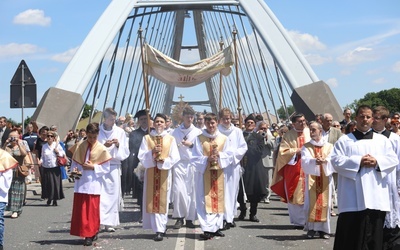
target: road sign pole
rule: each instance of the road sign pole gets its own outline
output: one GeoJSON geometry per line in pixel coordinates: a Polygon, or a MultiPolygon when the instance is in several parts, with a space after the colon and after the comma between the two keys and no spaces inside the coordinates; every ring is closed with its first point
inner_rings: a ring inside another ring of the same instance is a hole
{"type": "Polygon", "coordinates": [[[22,71],[21,69],[22,74],[21,87],[21,91],[22,95],[21,100],[22,122],[22,136],[24,133],[24,128],[25,130],[24,121],[24,105],[25,105],[24,101],[25,97],[24,88],[25,82],[24,75],[25,75],[24,71],[25,69],[23,64],[22,67],[22,71]]]}

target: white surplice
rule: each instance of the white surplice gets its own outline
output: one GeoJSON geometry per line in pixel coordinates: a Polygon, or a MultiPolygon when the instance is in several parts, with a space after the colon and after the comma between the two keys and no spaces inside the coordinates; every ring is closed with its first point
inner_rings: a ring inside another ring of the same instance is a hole
{"type": "MultiPolygon", "coordinates": [[[[397,155],[399,159],[399,164],[394,171],[393,171],[387,176],[390,189],[389,188],[390,198],[390,203],[391,207],[389,213],[388,211],[385,218],[384,227],[389,228],[393,228],[400,227],[400,199],[399,195],[400,187],[400,136],[390,131],[389,139],[391,142],[393,149],[397,155]]],[[[381,131],[384,132],[386,131],[381,131]]]]}
{"type": "Polygon", "coordinates": [[[397,155],[393,150],[391,143],[385,136],[374,133],[372,139],[367,139],[357,140],[351,132],[350,134],[344,135],[335,143],[333,152],[331,158],[332,163],[338,175],[338,209],[339,213],[361,211],[366,209],[370,209],[384,211],[390,211],[390,203],[388,183],[388,175],[395,170],[399,162],[397,155]],[[379,170],[373,167],[360,167],[361,158],[368,153],[375,158],[379,167],[379,170]]]}
{"type": "MultiPolygon", "coordinates": [[[[197,213],[201,228],[205,232],[215,232],[220,229],[223,225],[224,214],[215,214],[206,212],[206,208],[204,188],[204,173],[206,170],[208,163],[208,156],[204,156],[203,151],[203,147],[198,137],[196,139],[193,150],[193,162],[195,166],[195,179],[196,201],[196,205],[197,213]]],[[[228,138],[224,145],[222,152],[219,152],[219,165],[224,171],[224,169],[232,166],[233,158],[232,152],[230,150],[229,152],[230,144],[228,138]]],[[[213,135],[208,134],[206,130],[202,130],[202,134],[209,138],[215,138],[218,136],[225,136],[218,131],[213,135]]]]}
{"type": "Polygon", "coordinates": [[[100,199],[100,224],[110,226],[117,226],[120,224],[119,217],[119,212],[121,208],[122,199],[121,190],[121,161],[126,159],[129,155],[128,139],[123,129],[115,125],[109,131],[104,129],[103,123],[100,127],[100,131],[98,137],[99,142],[104,145],[107,140],[118,139],[119,147],[114,144],[107,148],[112,158],[110,162],[110,172],[103,176],[103,182],[102,191],[100,199]]]}
{"type": "Polygon", "coordinates": [[[240,170],[241,167],[240,162],[243,157],[247,151],[248,147],[243,135],[243,131],[232,124],[231,123],[229,128],[224,127],[223,125],[219,124],[218,129],[221,133],[228,137],[230,145],[229,151],[231,151],[233,158],[232,166],[224,169],[225,195],[224,193],[225,211],[224,218],[228,223],[232,223],[235,215],[237,214],[237,197],[239,192],[240,170]]]}
{"type": "MultiPolygon", "coordinates": [[[[309,175],[320,176],[323,174],[329,178],[329,198],[328,203],[327,214],[327,218],[326,222],[310,222],[306,219],[304,230],[307,231],[311,230],[318,231],[322,231],[326,233],[330,234],[330,215],[332,200],[332,193],[334,190],[332,173],[336,172],[335,171],[331,163],[330,153],[326,158],[327,163],[322,165],[323,173],[320,172],[320,166],[316,164],[316,160],[310,153],[308,149],[303,146],[301,152],[301,166],[303,170],[306,175],[306,180],[305,182],[307,186],[309,184],[309,175]]],[[[304,211],[307,219],[309,215],[310,204],[309,197],[309,192],[307,189],[305,192],[304,211]]],[[[324,138],[319,142],[312,140],[309,142],[315,146],[323,146],[326,142],[324,138]]]]}
{"type": "Polygon", "coordinates": [[[185,146],[180,142],[184,140],[194,143],[195,139],[203,132],[192,124],[189,128],[185,128],[183,123],[170,134],[175,138],[177,144],[180,156],[180,161],[175,164],[172,169],[173,178],[172,181],[172,193],[174,208],[172,216],[174,218],[183,218],[194,221],[197,218],[195,197],[194,180],[194,167],[192,163],[192,148],[185,146]]]}
{"type": "MultiPolygon", "coordinates": [[[[172,143],[171,143],[168,157],[164,159],[164,162],[155,162],[152,153],[152,149],[148,148],[148,144],[145,136],[142,141],[138,154],[138,158],[142,164],[145,169],[145,176],[147,176],[147,169],[156,167],[161,170],[170,170],[180,159],[178,148],[175,139],[172,139],[172,143]]],[[[144,205],[142,216],[143,224],[142,222],[143,229],[151,229],[155,232],[165,233],[166,229],[166,225],[168,221],[168,209],[165,214],[155,213],[147,213],[144,205]]],[[[167,203],[165,204],[169,204],[169,201],[172,183],[171,179],[171,171],[168,171],[167,203]]],[[[145,178],[143,188],[143,205],[147,204],[146,195],[147,178],[145,178]]],[[[160,135],[163,137],[167,136],[171,136],[166,130],[160,135]]],[[[155,136],[157,135],[155,131],[151,131],[150,135],[155,136]]]]}

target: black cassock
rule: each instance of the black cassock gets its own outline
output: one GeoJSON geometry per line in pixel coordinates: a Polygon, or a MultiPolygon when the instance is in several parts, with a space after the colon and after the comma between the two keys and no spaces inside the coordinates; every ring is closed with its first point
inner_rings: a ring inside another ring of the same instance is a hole
{"type": "Polygon", "coordinates": [[[248,147],[248,149],[242,161],[242,166],[244,169],[243,179],[246,193],[249,201],[258,202],[267,195],[267,173],[266,169],[263,164],[262,159],[262,153],[265,146],[264,139],[261,135],[255,132],[250,133],[244,132],[244,137],[248,147]]]}

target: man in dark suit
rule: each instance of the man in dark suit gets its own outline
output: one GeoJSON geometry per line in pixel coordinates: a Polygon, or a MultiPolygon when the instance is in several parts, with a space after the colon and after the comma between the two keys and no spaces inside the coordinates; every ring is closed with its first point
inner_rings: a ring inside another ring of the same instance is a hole
{"type": "Polygon", "coordinates": [[[7,118],[3,116],[1,117],[0,118],[0,133],[1,143],[0,147],[2,147],[7,139],[8,139],[9,135],[9,133],[12,131],[6,126],[7,124],[7,118]]]}

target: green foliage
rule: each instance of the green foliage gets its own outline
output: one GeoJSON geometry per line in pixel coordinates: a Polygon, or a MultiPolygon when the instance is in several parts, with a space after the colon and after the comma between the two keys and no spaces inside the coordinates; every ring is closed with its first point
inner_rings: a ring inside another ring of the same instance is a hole
{"type": "Polygon", "coordinates": [[[384,106],[388,109],[390,113],[392,113],[400,111],[400,88],[391,88],[393,89],[378,91],[380,92],[372,92],[368,93],[362,98],[358,100],[356,100],[351,104],[347,106],[351,108],[351,109],[356,110],[357,107],[361,105],[368,105],[372,107],[373,108],[380,105],[384,106]]]}
{"type": "MultiPolygon", "coordinates": [[[[280,119],[284,119],[285,120],[288,118],[283,106],[281,106],[277,111],[278,114],[280,119]]],[[[295,111],[295,109],[294,109],[293,105],[289,105],[287,108],[288,114],[290,115],[294,113],[295,111]]]]}
{"type": "Polygon", "coordinates": [[[90,116],[90,113],[92,109],[92,105],[85,104],[84,109],[82,113],[81,119],[82,119],[86,118],[90,116]]]}

